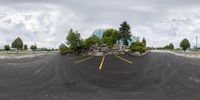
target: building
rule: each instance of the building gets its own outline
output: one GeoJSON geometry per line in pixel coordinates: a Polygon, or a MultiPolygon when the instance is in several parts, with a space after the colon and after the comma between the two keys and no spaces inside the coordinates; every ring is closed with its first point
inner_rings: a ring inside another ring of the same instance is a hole
{"type": "Polygon", "coordinates": [[[106,30],[104,29],[98,29],[94,31],[93,34],[94,35],[101,39],[102,39],[103,35],[106,30]]]}

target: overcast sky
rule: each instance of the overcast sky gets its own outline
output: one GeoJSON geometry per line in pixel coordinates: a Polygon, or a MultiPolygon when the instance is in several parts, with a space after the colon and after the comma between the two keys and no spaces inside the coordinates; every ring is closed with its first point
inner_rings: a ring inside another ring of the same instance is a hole
{"type": "Polygon", "coordinates": [[[163,46],[167,44],[172,43],[178,48],[180,41],[184,38],[188,38],[193,46],[195,43],[195,36],[200,36],[200,0],[97,0],[31,0],[0,0],[0,49],[6,44],[10,44],[17,36],[21,37],[26,44],[30,45],[36,43],[40,47],[58,47],[59,44],[64,42],[67,34],[70,28],[78,30],[83,38],[87,38],[92,34],[95,29],[115,28],[118,29],[120,24],[124,21],[127,21],[131,28],[133,35],[146,38],[148,46],[163,46]]]}

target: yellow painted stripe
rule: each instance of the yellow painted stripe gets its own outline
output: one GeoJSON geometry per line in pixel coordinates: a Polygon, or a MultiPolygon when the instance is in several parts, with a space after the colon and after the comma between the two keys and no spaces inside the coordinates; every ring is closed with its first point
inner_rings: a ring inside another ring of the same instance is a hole
{"type": "Polygon", "coordinates": [[[103,57],[100,64],[99,69],[100,70],[102,70],[104,61],[105,60],[105,56],[103,56],[103,57]]]}
{"type": "Polygon", "coordinates": [[[74,62],[77,63],[75,64],[83,62],[90,59],[94,57],[95,56],[92,56],[87,58],[74,62]]]}
{"type": "Polygon", "coordinates": [[[128,63],[132,64],[134,62],[132,62],[121,57],[117,55],[115,55],[116,57],[128,63]]]}

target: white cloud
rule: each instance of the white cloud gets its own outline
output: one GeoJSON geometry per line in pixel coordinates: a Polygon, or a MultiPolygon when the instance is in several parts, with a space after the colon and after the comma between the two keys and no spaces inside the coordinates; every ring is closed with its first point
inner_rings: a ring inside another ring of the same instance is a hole
{"type": "Polygon", "coordinates": [[[179,9],[172,9],[174,10],[169,10],[166,15],[168,16],[163,17],[160,21],[153,23],[152,22],[152,26],[142,26],[136,27],[136,34],[137,32],[139,36],[146,37],[149,43],[147,43],[151,46],[163,46],[170,43],[174,43],[176,47],[179,47],[180,41],[184,38],[188,38],[193,46],[194,46],[196,41],[195,38],[196,36],[200,36],[200,16],[199,18],[200,9],[195,9],[197,10],[191,9],[187,10],[179,9]]]}
{"type": "Polygon", "coordinates": [[[30,9],[23,11],[9,7],[4,7],[0,8],[1,15],[0,24],[1,43],[1,47],[3,47],[3,44],[8,43],[6,44],[11,44],[14,38],[18,37],[18,36],[22,38],[26,44],[30,45],[35,43],[40,47],[57,47],[60,42],[65,40],[63,36],[65,36],[67,32],[62,31],[68,29],[67,25],[73,17],[71,12],[64,10],[67,12],[62,11],[62,9],[55,8],[45,7],[44,5],[40,5],[45,8],[44,10],[40,9],[41,10],[30,9]],[[63,28],[66,27],[65,29],[63,28]]]}

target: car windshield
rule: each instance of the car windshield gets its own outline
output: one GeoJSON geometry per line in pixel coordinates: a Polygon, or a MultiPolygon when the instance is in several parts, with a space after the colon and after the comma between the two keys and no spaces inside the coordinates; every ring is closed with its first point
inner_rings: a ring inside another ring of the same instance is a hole
{"type": "Polygon", "coordinates": [[[102,0],[11,0],[0,0],[0,100],[200,100],[200,58],[200,1],[196,0],[102,0]]]}

